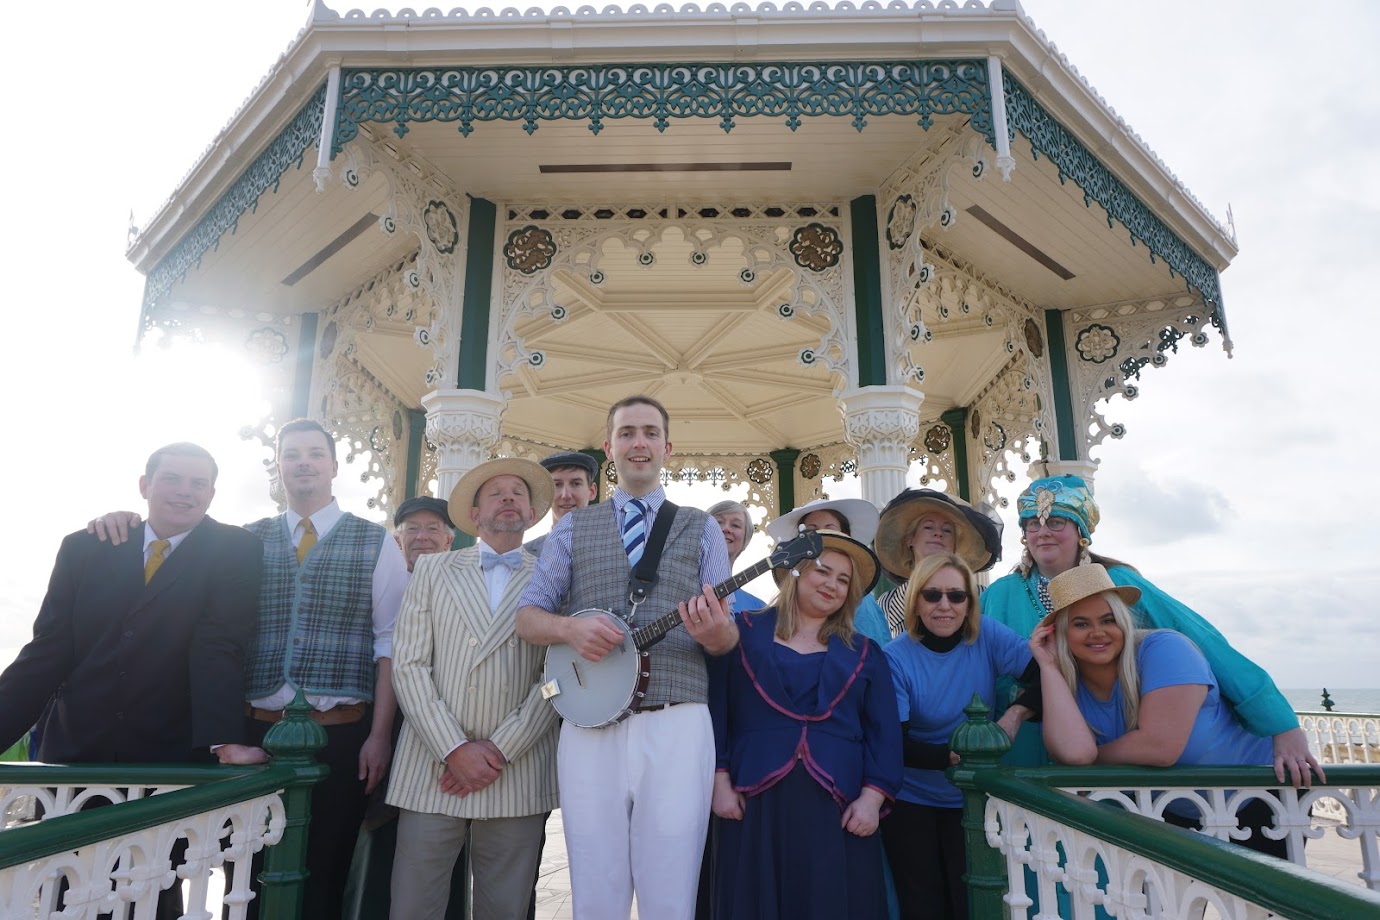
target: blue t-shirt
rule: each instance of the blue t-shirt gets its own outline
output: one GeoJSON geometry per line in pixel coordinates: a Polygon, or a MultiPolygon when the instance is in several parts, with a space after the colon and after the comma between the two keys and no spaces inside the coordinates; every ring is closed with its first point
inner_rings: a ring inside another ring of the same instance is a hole
{"type": "MultiPolygon", "coordinates": [[[[891,641],[884,649],[891,666],[900,719],[910,723],[909,738],[926,743],[947,744],[957,726],[967,718],[962,709],[970,703],[975,692],[990,709],[994,706],[997,676],[1019,676],[1032,660],[1027,641],[1003,624],[982,619],[978,639],[972,644],[961,642],[948,652],[934,652],[906,633],[891,641]]],[[[912,803],[942,807],[962,807],[962,795],[941,770],[906,767],[899,799],[912,803]]]]}
{"type": "MultiPolygon", "coordinates": [[[[1216,678],[1203,655],[1187,637],[1171,630],[1156,630],[1143,636],[1136,651],[1142,695],[1164,687],[1192,684],[1205,685],[1209,690],[1198,712],[1188,742],[1175,765],[1257,765],[1273,763],[1272,740],[1249,733],[1239,722],[1221,696],[1216,678]]],[[[1099,700],[1079,681],[1076,703],[1100,745],[1126,734],[1122,689],[1118,680],[1108,701],[1099,700]]]]}
{"type": "Polygon", "coordinates": [[[745,612],[763,609],[768,605],[763,600],[741,588],[736,590],[730,595],[731,613],[735,615],[745,612]]]}

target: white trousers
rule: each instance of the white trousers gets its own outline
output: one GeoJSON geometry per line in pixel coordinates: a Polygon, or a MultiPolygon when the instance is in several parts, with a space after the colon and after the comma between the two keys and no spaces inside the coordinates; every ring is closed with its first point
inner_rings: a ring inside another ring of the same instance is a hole
{"type": "Polygon", "coordinates": [[[615,920],[629,917],[635,892],[639,916],[651,920],[692,920],[710,810],[715,754],[712,728],[707,705],[685,703],[654,712],[635,714],[619,724],[601,729],[586,729],[562,723],[558,751],[560,801],[571,879],[574,920],[615,920]]]}

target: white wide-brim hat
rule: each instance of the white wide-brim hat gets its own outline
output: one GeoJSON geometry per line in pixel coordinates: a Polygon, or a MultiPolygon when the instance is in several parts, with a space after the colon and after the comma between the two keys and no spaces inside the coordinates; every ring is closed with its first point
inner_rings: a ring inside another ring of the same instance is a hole
{"type": "Polygon", "coordinates": [[[766,526],[766,533],[779,543],[792,539],[798,535],[800,522],[807,516],[817,511],[833,511],[846,519],[852,538],[866,545],[870,545],[875,537],[880,515],[875,506],[863,499],[816,499],[780,516],[766,526]]]}
{"type": "Polygon", "coordinates": [[[554,485],[549,471],[535,461],[519,458],[497,458],[480,464],[464,474],[451,492],[448,504],[450,518],[460,530],[472,536],[478,536],[477,527],[470,514],[476,495],[485,482],[499,475],[514,475],[526,482],[534,513],[533,522],[541,519],[551,507],[554,495],[554,485]]]}

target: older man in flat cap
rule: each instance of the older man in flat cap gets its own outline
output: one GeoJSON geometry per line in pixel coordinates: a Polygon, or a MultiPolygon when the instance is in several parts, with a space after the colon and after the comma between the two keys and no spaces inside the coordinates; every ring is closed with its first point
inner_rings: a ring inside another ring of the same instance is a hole
{"type": "Polygon", "coordinates": [[[454,542],[454,525],[449,516],[447,502],[430,496],[418,496],[406,500],[399,505],[394,517],[394,536],[404,556],[409,573],[413,571],[417,560],[421,555],[448,552],[454,542]]]}
{"type": "Polygon", "coordinates": [[[394,641],[394,685],[406,719],[398,745],[387,801],[401,809],[392,882],[393,918],[444,918],[452,868],[469,835],[475,917],[520,920],[528,914],[546,814],[556,805],[556,713],[540,695],[543,650],[515,638],[516,604],[535,565],[535,555],[521,547],[523,533],[552,505],[552,476],[535,461],[499,458],[480,465],[464,475],[450,496],[449,518],[478,540],[477,545],[454,552],[418,557],[399,617],[394,641]]]}

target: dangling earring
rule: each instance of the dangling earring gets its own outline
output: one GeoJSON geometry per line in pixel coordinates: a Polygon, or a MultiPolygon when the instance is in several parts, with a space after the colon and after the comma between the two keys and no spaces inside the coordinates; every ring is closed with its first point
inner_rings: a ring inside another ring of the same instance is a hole
{"type": "Polygon", "coordinates": [[[1080,565],[1088,565],[1092,564],[1090,552],[1088,548],[1090,545],[1090,540],[1084,537],[1080,537],[1079,541],[1080,551],[1080,565]]]}

